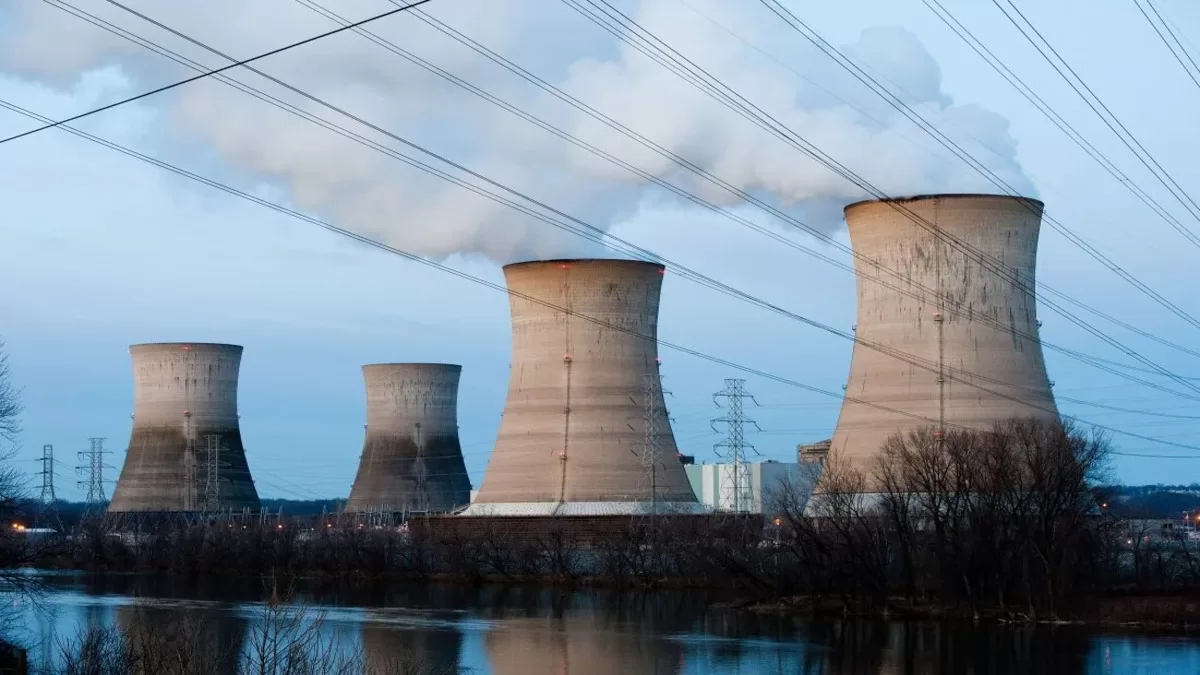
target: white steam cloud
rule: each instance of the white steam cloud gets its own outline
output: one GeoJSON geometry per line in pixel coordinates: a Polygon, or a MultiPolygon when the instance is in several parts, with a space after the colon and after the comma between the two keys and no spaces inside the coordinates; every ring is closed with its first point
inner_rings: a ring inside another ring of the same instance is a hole
{"type": "MultiPolygon", "coordinates": [[[[263,181],[285,188],[293,205],[392,245],[431,257],[476,253],[498,260],[589,254],[585,241],[431,176],[210,79],[186,85],[153,101],[165,111],[166,126],[152,150],[191,165],[213,154],[242,182],[263,181]]],[[[429,14],[495,50],[652,141],[726,181],[828,230],[838,225],[840,205],[869,195],[722,105],[562,4],[530,1],[446,0],[426,5],[429,14]]],[[[646,200],[677,199],[659,187],[516,117],[350,31],[255,63],[264,72],[604,230],[634,213],[646,200]]],[[[636,0],[622,8],[642,26],[888,194],[998,190],[993,184],[952,158],[900,114],[755,4],[722,0],[636,0]]],[[[541,91],[414,17],[401,14],[368,24],[369,31],[662,180],[726,206],[737,206],[738,198],[541,91]]],[[[59,87],[70,87],[87,71],[118,66],[136,92],[194,74],[180,66],[42,2],[18,2],[0,8],[0,69],[59,87]]],[[[914,35],[900,28],[872,28],[842,50],[1017,190],[1030,195],[1005,118],[976,106],[955,104],[942,89],[940,69],[914,35]]],[[[132,7],[234,57],[245,58],[338,26],[298,0],[124,1],[132,7]]],[[[229,71],[236,79],[475,184],[480,182],[250,72],[229,71]]],[[[228,63],[101,0],[73,0],[71,4],[213,68],[228,63]]],[[[395,8],[384,0],[314,0],[352,21],[395,8]]]]}

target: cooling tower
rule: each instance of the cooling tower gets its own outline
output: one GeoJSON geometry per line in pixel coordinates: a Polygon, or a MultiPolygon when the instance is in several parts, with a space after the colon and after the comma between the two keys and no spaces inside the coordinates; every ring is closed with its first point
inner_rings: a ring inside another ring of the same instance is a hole
{"type": "Polygon", "coordinates": [[[897,432],[938,425],[985,429],[1013,416],[1058,419],[1040,344],[1033,289],[1037,245],[1043,204],[1034,199],[983,195],[938,195],[852,204],[844,209],[856,260],[858,302],[856,336],[846,393],[832,442],[832,451],[871,476],[883,442],[897,432]],[[938,229],[940,238],[920,225],[927,223],[938,229]],[[989,261],[987,269],[979,263],[980,253],[989,261]],[[899,272],[900,279],[884,270],[899,272]]]}
{"type": "Polygon", "coordinates": [[[470,485],[458,437],[457,394],[462,366],[442,364],[376,364],[363,366],[367,400],[366,438],[357,474],[345,511],[358,512],[377,510],[393,512],[444,512],[469,503],[470,485]]]}
{"type": "Polygon", "coordinates": [[[134,404],[133,427],[125,461],[108,510],[112,512],[172,512],[223,509],[259,508],[259,500],[250,474],[241,439],[237,408],[237,388],[242,346],[199,343],[162,343],[131,346],[134,380],[134,404]]]}
{"type": "Polygon", "coordinates": [[[675,512],[703,511],[690,488],[672,434],[659,383],[657,351],[657,317],[664,266],[623,260],[554,260],[512,264],[505,267],[513,332],[510,383],[498,436],[479,494],[467,513],[471,515],[599,515],[648,512],[652,508],[675,512]],[[652,411],[652,455],[646,456],[646,411],[652,411]]]}

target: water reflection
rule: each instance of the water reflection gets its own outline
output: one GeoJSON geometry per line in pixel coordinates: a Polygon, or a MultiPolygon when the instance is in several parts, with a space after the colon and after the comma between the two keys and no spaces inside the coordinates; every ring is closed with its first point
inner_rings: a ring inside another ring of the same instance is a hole
{"type": "Polygon", "coordinates": [[[631,630],[630,626],[593,618],[548,618],[544,619],[511,619],[497,622],[484,638],[488,660],[495,675],[527,675],[534,673],[561,675],[674,675],[681,672],[683,653],[681,645],[647,632],[631,630]]]}
{"type": "MultiPolygon", "coordinates": [[[[1200,672],[1200,643],[1192,639],[1095,633],[1078,626],[1007,626],[967,622],[814,621],[800,617],[752,614],[713,608],[709,598],[697,593],[636,594],[599,591],[568,592],[536,587],[475,589],[432,585],[400,588],[299,586],[295,597],[327,615],[324,639],[341,651],[362,655],[368,670],[397,672],[396,665],[419,664],[434,673],[460,666],[498,675],[690,675],[800,673],[811,675],[973,674],[1120,675],[1147,672],[1200,672]]],[[[57,630],[61,636],[91,625],[115,627],[143,650],[213,660],[217,672],[236,672],[237,657],[256,629],[262,601],[270,591],[260,583],[196,585],[166,578],[125,577],[103,579],[66,578],[50,597],[63,614],[48,629],[31,620],[31,631],[57,630]]],[[[160,663],[158,672],[177,672],[160,663]]]]}
{"type": "Polygon", "coordinates": [[[459,665],[463,638],[461,631],[453,626],[443,626],[427,623],[411,623],[385,612],[368,611],[361,628],[361,644],[364,664],[367,672],[376,673],[413,672],[409,669],[420,666],[422,672],[439,673],[451,673],[459,665]]]}
{"type": "Polygon", "coordinates": [[[115,621],[128,646],[135,672],[148,674],[175,672],[203,672],[236,673],[246,635],[246,621],[237,616],[224,613],[213,607],[197,606],[189,602],[168,601],[149,604],[141,603],[117,607],[115,611],[115,621]]]}
{"type": "Polygon", "coordinates": [[[1086,633],[1076,627],[1057,627],[1035,626],[1006,627],[989,624],[978,625],[968,622],[889,623],[880,621],[856,621],[850,622],[811,623],[806,632],[812,646],[822,648],[805,654],[802,672],[834,675],[851,674],[876,675],[976,673],[1028,673],[1032,675],[1071,675],[1084,673],[1090,640],[1086,633]]]}

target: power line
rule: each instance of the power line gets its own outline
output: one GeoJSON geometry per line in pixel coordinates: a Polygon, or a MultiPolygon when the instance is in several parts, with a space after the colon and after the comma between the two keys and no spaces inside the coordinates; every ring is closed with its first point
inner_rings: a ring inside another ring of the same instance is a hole
{"type": "MultiPolygon", "coordinates": [[[[701,205],[741,223],[816,256],[824,259],[836,265],[841,264],[826,257],[768,231],[722,208],[712,204],[640,170],[601,150],[503,101],[412,54],[362,28],[355,28],[356,32],[370,38],[376,43],[413,62],[487,100],[545,129],[633,172],[701,205]]],[[[525,200],[588,229],[593,234],[583,233],[570,226],[565,227],[560,223],[550,221],[540,214],[536,215],[523,208],[514,206],[511,202],[503,199],[497,200],[526,214],[544,221],[552,225],[590,239],[604,245],[611,247],[611,241],[617,241],[626,247],[633,254],[665,261],[670,261],[655,253],[639,247],[569,215],[529,196],[471,170],[421,146],[310,94],[248,65],[247,69],[327,108],[367,126],[424,154],[499,188],[508,193],[525,200]]],[[[1173,393],[1179,393],[1112,369],[1076,351],[1048,345],[1053,349],[1085,363],[1146,386],[1173,393]]],[[[232,57],[221,52],[176,30],[125,6],[115,0],[106,0],[112,4],[148,22],[219,56],[232,60],[232,57]]],[[[769,305],[740,291],[732,294],[740,299],[751,301],[760,306],[823,329],[832,331],[847,339],[855,339],[848,334],[769,305]]],[[[681,268],[688,277],[721,292],[729,294],[733,289],[685,268],[681,268]]],[[[343,23],[349,22],[311,0],[297,0],[302,4],[310,7],[328,17],[343,23]]],[[[333,125],[338,132],[354,140],[360,140],[370,147],[385,152],[376,144],[367,141],[357,134],[337,125],[333,125]]],[[[880,280],[866,277],[879,284],[921,300],[925,298],[899,286],[892,285],[880,280]]],[[[292,106],[267,95],[255,96],[297,114],[302,114],[292,106]]],[[[419,162],[414,164],[412,158],[387,152],[391,156],[423,170],[430,171],[429,166],[419,162]]],[[[878,263],[856,253],[850,248],[835,242],[837,246],[847,249],[858,260],[866,261],[876,267],[881,268],[878,263]]],[[[1011,327],[1005,326],[996,321],[992,321],[984,317],[977,320],[1003,330],[1010,331],[1011,327]]],[[[314,119],[305,113],[304,118],[329,128],[330,123],[322,118],[314,119]]],[[[477,192],[474,187],[470,187],[441,173],[435,175],[477,192]]],[[[911,281],[898,272],[889,270],[898,280],[911,281]]],[[[753,197],[732,187],[741,197],[756,201],[753,197]]],[[[1038,336],[1019,333],[1028,339],[1041,342],[1038,336]]],[[[939,292],[919,286],[935,296],[941,296],[939,292]]],[[[1067,400],[1085,405],[1093,405],[1088,402],[1063,398],[1067,400]]],[[[1007,384],[994,379],[981,378],[994,383],[1007,384]]],[[[818,234],[816,230],[800,223],[802,227],[818,234]]],[[[820,234],[824,240],[834,242],[833,238],[820,234]]],[[[672,157],[681,162],[687,161],[671,153],[672,157]]],[[[425,18],[424,13],[417,11],[418,18],[425,18]]],[[[1163,416],[1163,413],[1146,413],[1155,416],[1163,416]]],[[[495,194],[488,194],[488,198],[496,199],[495,194]]],[[[1097,407],[1115,409],[1111,406],[1094,406],[1097,407]]],[[[903,353],[893,350],[894,356],[903,353]]],[[[237,87],[245,91],[253,88],[237,87]]],[[[679,269],[679,265],[671,263],[674,268],[679,269]]],[[[246,92],[254,95],[253,90],[246,92]]]]}
{"type": "MultiPolygon", "coordinates": [[[[593,11],[586,9],[576,0],[561,1],[706,94],[877,198],[887,200],[887,195],[768,113],[605,1],[582,0],[597,9],[593,11]],[[642,42],[635,42],[630,36],[636,36],[642,42]]],[[[1002,261],[976,249],[896,201],[886,201],[887,205],[936,237],[961,251],[1000,279],[1041,300],[1043,304],[1094,336],[1167,377],[1199,393],[1200,388],[1181,380],[1169,370],[1151,361],[1038,293],[1031,279],[1023,280],[1002,261]]],[[[887,90],[875,82],[877,88],[871,89],[941,143],[990,180],[1007,188],[1006,195],[1015,191],[887,90]]],[[[1198,327],[1200,322],[1118,266],[1085,241],[1047,215],[1045,220],[1076,245],[1174,313],[1198,327]]],[[[847,64],[837,63],[867,84],[875,81],[851,62],[847,64]]],[[[785,13],[807,29],[805,24],[780,5],[776,13],[792,27],[808,36],[785,18],[785,13]]],[[[819,45],[820,35],[808,38],[819,45]]],[[[830,57],[839,52],[829,46],[830,57]]]]}
{"type": "Polygon", "coordinates": [[[1184,225],[1159,202],[1117,167],[1115,163],[1086,138],[997,56],[938,0],[922,0],[927,7],[982,59],[1051,122],[1120,184],[1152,210],[1165,222],[1189,239],[1191,234],[1184,225]]]}
{"type": "MultiPolygon", "coordinates": [[[[805,22],[781,4],[780,0],[759,0],[790,27],[799,33],[878,96],[970,166],[975,171],[1007,194],[1017,195],[1015,188],[975,158],[952,139],[947,136],[921,115],[838,50],[805,22]]],[[[1200,328],[1200,321],[1125,270],[1073,231],[1049,215],[1044,213],[1044,220],[1073,244],[1159,304],[1195,327],[1200,328]]],[[[1096,337],[1109,341],[1102,333],[1092,332],[1096,337]]],[[[1052,303],[1046,303],[1061,313],[1052,303]]],[[[1071,315],[1063,314],[1068,318],[1073,320],[1071,315]]]]}
{"type": "MultiPolygon", "coordinates": [[[[912,413],[837,393],[676,344],[589,316],[536,297],[509,289],[505,286],[383,243],[317,218],[152,157],[67,125],[61,125],[62,129],[125,154],[221,191],[375,248],[511,296],[624,333],[647,340],[654,340],[660,346],[719,365],[832,398],[849,400],[866,406],[918,420],[934,421],[912,413]]],[[[49,119],[1,99],[0,106],[36,118],[49,119]]],[[[1200,450],[1200,446],[1166,443],[1189,449],[1200,450]]],[[[1154,438],[1142,439],[1158,442],[1154,438]]],[[[1116,433],[1124,433],[1119,430],[1110,430],[1116,433]]]]}
{"type": "MultiPolygon", "coordinates": [[[[1071,88],[1081,98],[1142,164],[1194,218],[1200,221],[1200,206],[1164,168],[1087,84],[1028,18],[1009,0],[1005,0],[1012,13],[1001,4],[1000,0],[992,0],[994,4],[1022,35],[1071,88]]],[[[1200,247],[1200,237],[1180,223],[1179,230],[1194,244],[1200,247]]]]}
{"type": "MultiPolygon", "coordinates": [[[[719,291],[760,306],[838,335],[846,339],[855,340],[854,336],[771,305],[678,265],[651,251],[641,248],[554,208],[523,193],[514,190],[505,185],[456,163],[413,142],[359,117],[250,66],[246,66],[247,69],[331,110],[371,128],[428,156],[451,166],[523,200],[527,201],[585,228],[586,232],[579,231],[576,227],[556,221],[488,191],[482,191],[476,186],[466,183],[420,161],[369,140],[356,133],[329,121],[301,110],[277,98],[219,74],[216,79],[239,90],[301,117],[421,170],[505,205],[525,214],[557,227],[612,248],[612,241],[616,241],[626,247],[625,253],[632,255],[657,259],[671,264],[673,268],[683,271],[686,278],[719,291]]],[[[625,163],[619,159],[552,126],[477,88],[362,28],[354,28],[356,32],[373,38],[376,43],[386,47],[401,56],[427,69],[529,121],[561,137],[574,142],[584,148],[646,178],[656,181],[660,185],[696,202],[790,245],[837,265],[841,264],[785,238],[780,237],[722,208],[700,199],[693,195],[625,163]]],[[[70,12],[81,18],[185,65],[199,69],[198,64],[101,19],[73,7],[63,0],[45,0],[49,2],[57,2],[56,7],[63,5],[70,8],[70,12]]],[[[1049,348],[1060,352],[1085,363],[1137,383],[1177,395],[1187,396],[1161,386],[1113,369],[1088,356],[1074,350],[1069,350],[1050,344],[1042,343],[1049,348]]],[[[233,58],[158,21],[126,6],[114,0],[106,0],[111,4],[183,39],[226,59],[233,60],[233,58]]],[[[827,241],[847,250],[859,260],[865,261],[878,268],[886,270],[875,261],[871,261],[829,237],[799,222],[802,227],[820,236],[827,241]]],[[[297,0],[303,4],[329,17],[349,25],[347,21],[310,0],[297,0]]],[[[879,284],[923,301],[924,297],[906,289],[871,277],[865,277],[879,284]]],[[[1121,408],[1101,405],[1064,397],[1062,400],[1097,407],[1129,412],[1137,412],[1121,408]]],[[[1008,331],[1012,329],[989,319],[975,317],[981,322],[1008,331]]],[[[887,270],[899,280],[909,281],[904,275],[891,270],[887,270]]],[[[1018,333],[1022,336],[1035,341],[1041,342],[1038,336],[1018,333]]],[[[897,358],[903,358],[904,354],[896,350],[890,350],[891,354],[897,358]]],[[[992,378],[978,378],[992,383],[1008,384],[992,378]]],[[[941,296],[939,292],[917,285],[935,296],[941,296]]],[[[880,346],[858,341],[872,348],[884,351],[880,346]]],[[[738,190],[739,195],[754,201],[752,196],[738,190]]],[[[413,13],[423,20],[429,18],[419,11],[413,13]]],[[[1171,416],[1153,412],[1145,413],[1154,416],[1171,416]]],[[[678,162],[687,161],[671,153],[678,162]]],[[[924,365],[909,361],[920,367],[931,367],[927,364],[924,365]]],[[[973,383],[964,382],[972,386],[979,386],[973,383]]],[[[632,133],[627,128],[621,127],[627,132],[632,133]]],[[[704,170],[695,167],[699,172],[704,170]]],[[[704,173],[711,178],[711,174],[704,173]]]]}
{"type": "Polygon", "coordinates": [[[186,84],[236,68],[345,31],[420,6],[432,0],[416,0],[415,2],[384,12],[345,26],[244,59],[146,92],[69,117],[48,123],[43,126],[7,137],[0,140],[2,144],[71,122],[173,89],[186,84]]]}
{"type": "Polygon", "coordinates": [[[1200,89],[1200,80],[1195,73],[1200,72],[1200,68],[1180,41],[1164,18],[1150,0],[1146,0],[1146,4],[1161,24],[1161,28],[1150,16],[1138,0],[1133,0],[1135,5],[1194,84],[1200,89]]]}
{"type": "MultiPolygon", "coordinates": [[[[103,140],[104,139],[97,139],[96,137],[85,134],[83,134],[76,129],[73,129],[69,127],[63,127],[74,133],[84,136],[101,143],[118,150],[124,152],[133,156],[137,156],[140,158],[155,164],[162,168],[166,168],[182,175],[193,178],[214,187],[228,191],[233,189],[210,180],[185,171],[179,170],[178,167],[173,167],[153,158],[149,158],[148,156],[142,155],[139,153],[135,153],[127,150],[103,140]]],[[[507,187],[490,180],[465,168],[447,161],[449,163],[453,166],[460,169],[479,177],[484,180],[489,182],[507,191],[518,195],[538,205],[566,218],[571,219],[568,215],[561,212],[555,210],[525,195],[516,192],[507,187]]],[[[378,243],[368,239],[359,236],[349,232],[340,228],[336,228],[335,231],[337,231],[347,236],[352,236],[353,238],[357,238],[365,243],[371,243],[371,245],[379,245],[378,243]]],[[[526,208],[519,205],[515,206],[520,211],[525,212],[534,217],[542,220],[546,220],[545,216],[541,214],[527,210],[526,208]]],[[[728,292],[733,291],[739,294],[741,293],[729,288],[729,287],[718,284],[718,285],[713,287],[718,289],[723,291],[721,292],[728,292]]],[[[410,145],[412,145],[423,151],[428,152],[412,143],[403,139],[396,137],[400,141],[410,145]]],[[[251,201],[257,201],[263,205],[272,204],[263,200],[258,200],[251,197],[251,201]]],[[[761,371],[757,371],[756,374],[761,374],[767,377],[776,377],[769,374],[766,374],[761,371]]],[[[476,187],[469,184],[465,184],[464,187],[468,187],[468,189],[472,189],[477,191],[476,187]]],[[[330,228],[334,228],[336,227],[327,223],[323,223],[322,227],[330,228]]],[[[238,191],[234,190],[229,194],[240,194],[241,196],[245,196],[245,194],[238,191]]],[[[12,109],[26,113],[29,111],[24,111],[15,107],[11,106],[6,106],[12,109]]],[[[1143,439],[1158,442],[1158,439],[1154,439],[1146,437],[1138,436],[1143,439]]],[[[298,92],[311,98],[320,102],[320,100],[307,94],[303,92],[298,92]]],[[[1110,430],[1116,433],[1126,434],[1129,435],[1128,432],[1124,432],[1119,430],[1110,430]]],[[[318,223],[322,223],[325,221],[320,221],[316,219],[310,219],[310,222],[318,223]]],[[[415,256],[411,256],[411,254],[405,254],[423,262],[428,262],[415,256]]],[[[813,388],[814,391],[819,391],[828,395],[831,393],[825,391],[813,388]]],[[[882,409],[886,409],[886,407],[882,407],[877,404],[868,404],[870,405],[874,405],[874,407],[879,407],[882,409]]],[[[645,252],[645,253],[654,257],[661,257],[656,255],[649,252],[645,252]]],[[[387,249],[398,253],[400,252],[395,249],[387,249]]],[[[577,221],[577,219],[572,219],[584,225],[587,223],[582,223],[582,221],[577,221]]],[[[384,133],[388,133],[393,136],[395,135],[381,129],[384,133]]],[[[340,111],[349,116],[354,117],[348,113],[344,113],[344,111],[340,111]]],[[[919,416],[909,415],[907,416],[919,418],[919,416]]],[[[270,207],[272,208],[278,207],[278,205],[274,205],[270,207]]],[[[451,176],[448,180],[455,180],[451,176]]],[[[968,382],[972,386],[979,386],[968,382]]],[[[432,170],[436,172],[438,170],[434,169],[432,170]]],[[[492,193],[483,193],[489,195],[492,193]]],[[[439,174],[444,176],[446,174],[440,174],[440,171],[439,174]]],[[[682,269],[686,271],[686,267],[682,269]]],[[[504,290],[501,286],[500,290],[504,290]]],[[[804,317],[797,317],[802,319],[804,317]]],[[[779,381],[783,381],[787,378],[783,378],[785,379],[779,381]]],[[[255,70],[252,67],[251,70],[255,70]]],[[[260,72],[259,70],[254,72],[260,72]]],[[[284,86],[290,86],[289,84],[284,86]]],[[[422,166],[428,166],[427,164],[422,166]]],[[[716,281],[711,283],[717,283],[716,281]]],[[[746,294],[740,294],[744,296],[746,294]]],[[[697,351],[695,354],[699,354],[697,351]]],[[[740,366],[739,369],[743,369],[740,366]]],[[[1101,425],[1095,425],[1098,427],[1101,425]]],[[[898,411],[892,411],[895,412],[900,412],[898,411]]],[[[445,269],[450,269],[449,267],[445,269]]],[[[805,321],[810,321],[809,319],[805,321]]],[[[905,414],[904,412],[900,414],[905,414]]],[[[334,108],[337,110],[341,110],[334,108]]],[[[788,381],[791,382],[795,381],[788,381]]]]}

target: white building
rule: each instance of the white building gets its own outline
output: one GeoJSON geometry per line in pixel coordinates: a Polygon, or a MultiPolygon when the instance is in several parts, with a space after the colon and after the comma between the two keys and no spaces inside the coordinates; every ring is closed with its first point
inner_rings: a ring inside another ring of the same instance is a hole
{"type": "Polygon", "coordinates": [[[803,508],[810,492],[816,475],[809,465],[771,461],[756,463],[744,463],[741,468],[749,475],[741,479],[741,508],[735,509],[736,490],[732,464],[694,464],[685,466],[690,484],[700,502],[709,507],[719,511],[735,511],[771,514],[777,508],[784,491],[794,491],[798,508],[803,508]]]}

